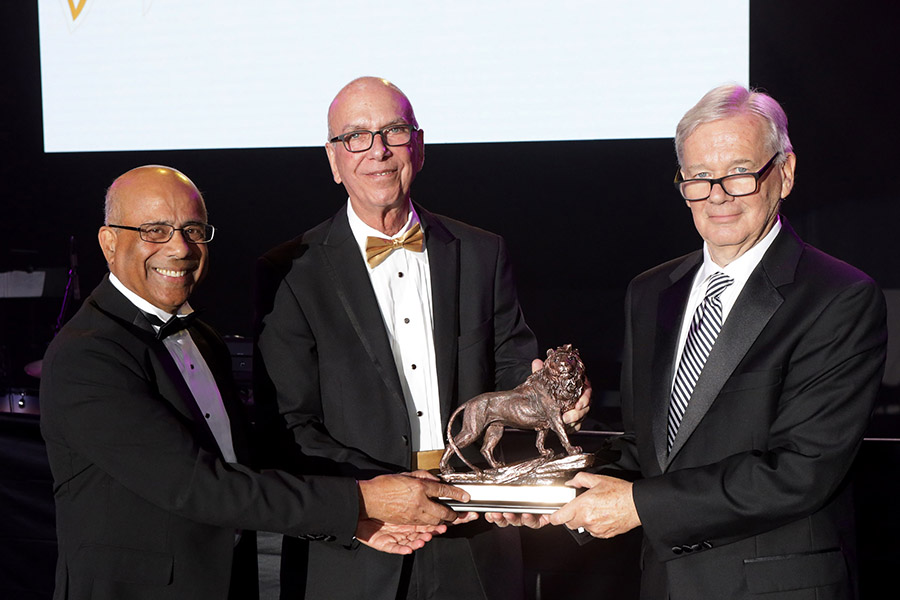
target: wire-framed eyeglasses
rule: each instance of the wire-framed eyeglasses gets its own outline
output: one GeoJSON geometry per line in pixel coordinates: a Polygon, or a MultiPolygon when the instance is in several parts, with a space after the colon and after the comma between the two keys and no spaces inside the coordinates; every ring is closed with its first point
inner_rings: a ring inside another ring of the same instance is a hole
{"type": "Polygon", "coordinates": [[[190,223],[178,228],[172,225],[163,223],[146,223],[137,227],[111,224],[107,225],[108,227],[138,232],[143,241],[151,243],[167,243],[174,235],[175,231],[180,231],[187,242],[203,244],[211,241],[215,234],[215,227],[205,223],[190,223]]]}

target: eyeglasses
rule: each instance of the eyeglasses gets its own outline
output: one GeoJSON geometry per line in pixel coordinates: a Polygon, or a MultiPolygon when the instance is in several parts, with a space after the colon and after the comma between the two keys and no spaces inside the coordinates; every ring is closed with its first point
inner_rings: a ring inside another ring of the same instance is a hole
{"type": "Polygon", "coordinates": [[[406,145],[410,142],[413,132],[419,130],[414,125],[400,123],[388,126],[378,131],[358,130],[337,136],[329,140],[330,143],[342,142],[346,150],[355,153],[367,151],[372,147],[375,135],[380,135],[384,144],[388,146],[401,146],[406,145]]]}
{"type": "Polygon", "coordinates": [[[776,153],[760,170],[754,173],[740,173],[728,175],[720,178],[683,179],[680,170],[676,173],[674,184],[684,198],[690,202],[705,200],[710,196],[714,185],[719,184],[725,193],[733,197],[747,196],[756,193],[759,188],[759,180],[770,170],[780,153],[776,153]]]}
{"type": "Polygon", "coordinates": [[[181,228],[177,228],[171,225],[162,223],[145,223],[138,227],[109,224],[108,227],[135,231],[139,232],[140,238],[145,242],[161,244],[170,241],[176,231],[180,231],[187,242],[204,244],[209,242],[214,238],[215,227],[209,224],[201,223],[188,224],[181,228]]]}

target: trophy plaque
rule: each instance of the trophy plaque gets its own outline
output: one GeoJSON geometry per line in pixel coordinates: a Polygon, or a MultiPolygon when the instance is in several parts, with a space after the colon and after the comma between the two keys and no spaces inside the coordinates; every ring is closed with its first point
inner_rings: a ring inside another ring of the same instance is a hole
{"type": "Polygon", "coordinates": [[[447,429],[447,445],[440,462],[440,478],[446,482],[466,490],[472,496],[469,503],[446,501],[453,510],[484,512],[551,513],[575,498],[577,490],[562,484],[577,472],[594,464],[595,456],[570,443],[561,415],[574,407],[585,387],[585,369],[577,349],[567,344],[548,351],[542,368],[530,375],[526,381],[512,390],[484,393],[465,402],[450,416],[447,429]],[[505,427],[537,431],[536,447],[540,457],[510,465],[501,464],[492,454],[503,434],[505,427]],[[487,469],[480,469],[463,456],[461,449],[472,444],[482,437],[481,453],[491,466],[487,469]],[[545,446],[546,437],[551,430],[557,435],[566,454],[556,454],[545,446]],[[449,464],[456,457],[472,471],[456,473],[449,464]],[[452,434],[453,424],[461,414],[461,428],[456,435],[452,434]]]}

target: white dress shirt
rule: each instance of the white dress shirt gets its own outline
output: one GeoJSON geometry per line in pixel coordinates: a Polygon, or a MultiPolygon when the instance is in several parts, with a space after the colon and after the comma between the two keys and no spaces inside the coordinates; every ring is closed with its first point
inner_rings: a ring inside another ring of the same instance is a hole
{"type": "MultiPolygon", "coordinates": [[[[187,329],[183,329],[164,338],[163,343],[180,371],[208,425],[213,434],[225,461],[231,463],[237,463],[233,445],[230,421],[214,378],[202,355],[192,339],[187,329]]],[[[142,311],[156,316],[164,322],[168,321],[173,315],[156,307],[130,290],[110,272],[110,282],[133,304],[142,311]]],[[[186,303],[180,307],[178,314],[183,316],[192,312],[190,305],[186,303]]],[[[159,327],[154,325],[154,329],[158,331],[159,327]]]]}
{"type": "Polygon", "coordinates": [[[676,349],[672,383],[674,387],[674,378],[684,347],[694,313],[705,297],[708,285],[708,279],[717,272],[722,272],[733,279],[733,283],[724,290],[720,297],[723,310],[723,325],[747,281],[780,231],[781,231],[780,217],[767,235],[738,258],[722,268],[712,260],[706,241],[703,246],[704,261],[694,278],[690,295],[683,316],[679,341],[676,349]]]}
{"type": "MultiPolygon", "coordinates": [[[[416,252],[401,248],[392,251],[382,263],[373,268],[366,266],[378,303],[388,336],[407,407],[412,434],[411,443],[413,452],[444,449],[444,438],[442,429],[434,344],[431,284],[427,250],[416,252]]],[[[364,261],[367,236],[391,239],[399,237],[420,220],[410,202],[408,223],[392,238],[365,224],[356,214],[348,201],[348,216],[351,229],[364,261]]]]}

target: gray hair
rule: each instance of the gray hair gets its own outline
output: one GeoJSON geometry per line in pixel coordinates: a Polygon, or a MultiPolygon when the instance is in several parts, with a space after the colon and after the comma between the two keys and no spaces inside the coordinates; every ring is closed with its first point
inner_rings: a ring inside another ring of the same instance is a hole
{"type": "Polygon", "coordinates": [[[715,88],[705,94],[697,104],[685,113],[676,128],[675,147],[679,166],[683,167],[683,150],[686,139],[701,125],[721,119],[742,114],[751,114],[761,118],[767,126],[768,131],[764,142],[769,152],[781,154],[775,163],[780,165],[793,150],[788,133],[788,120],[786,114],[778,102],[769,95],[754,89],[749,89],[737,84],[727,84],[715,88]]]}
{"type": "Polygon", "coordinates": [[[104,205],[104,225],[108,225],[111,223],[115,223],[121,221],[118,217],[119,207],[118,209],[117,195],[116,191],[112,185],[106,190],[104,205]]]}

